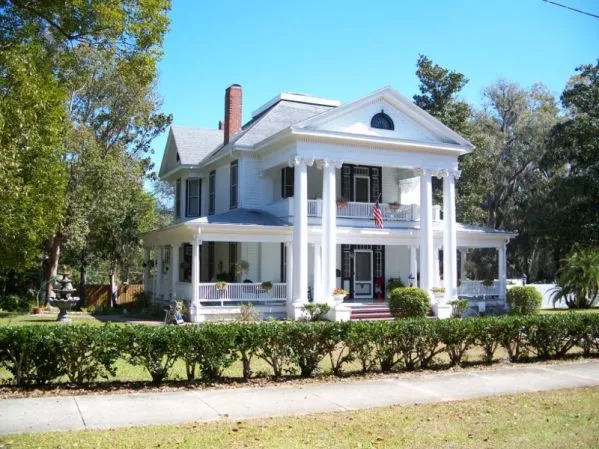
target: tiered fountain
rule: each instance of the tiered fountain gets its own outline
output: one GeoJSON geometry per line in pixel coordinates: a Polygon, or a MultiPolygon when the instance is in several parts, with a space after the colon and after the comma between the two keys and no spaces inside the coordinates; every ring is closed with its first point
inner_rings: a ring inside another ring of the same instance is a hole
{"type": "Polygon", "coordinates": [[[63,322],[70,322],[71,318],[67,314],[70,309],[79,302],[79,297],[70,296],[77,291],[72,285],[71,281],[68,276],[69,274],[66,270],[61,274],[62,278],[56,279],[56,283],[60,284],[60,288],[53,287],[54,296],[49,298],[49,303],[51,306],[59,308],[60,312],[59,312],[57,320],[63,322]]]}

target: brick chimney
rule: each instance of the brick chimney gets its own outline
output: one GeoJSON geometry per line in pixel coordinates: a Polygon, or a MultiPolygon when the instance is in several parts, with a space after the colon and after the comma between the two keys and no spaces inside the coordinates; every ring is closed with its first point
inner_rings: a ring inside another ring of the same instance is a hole
{"type": "Polygon", "coordinates": [[[237,84],[233,84],[226,89],[225,96],[225,112],[224,135],[224,144],[226,145],[235,134],[236,133],[241,130],[242,122],[242,87],[237,84]]]}

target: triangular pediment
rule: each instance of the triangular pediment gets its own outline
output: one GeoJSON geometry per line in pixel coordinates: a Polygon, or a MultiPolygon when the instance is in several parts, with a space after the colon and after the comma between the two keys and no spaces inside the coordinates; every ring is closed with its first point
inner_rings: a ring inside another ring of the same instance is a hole
{"type": "Polygon", "coordinates": [[[473,145],[436,119],[414,104],[408,99],[392,88],[387,87],[354,101],[298,124],[293,128],[317,131],[339,133],[377,138],[396,139],[400,141],[420,142],[430,144],[438,143],[445,145],[453,145],[461,147],[466,151],[472,150],[473,145]],[[393,129],[383,129],[371,126],[373,117],[381,113],[392,120],[393,129]]]}

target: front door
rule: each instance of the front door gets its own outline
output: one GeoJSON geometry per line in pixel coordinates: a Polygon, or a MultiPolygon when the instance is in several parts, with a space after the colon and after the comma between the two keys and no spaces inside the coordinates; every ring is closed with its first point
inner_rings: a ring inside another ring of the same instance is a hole
{"type": "Polygon", "coordinates": [[[354,252],[354,293],[353,297],[357,299],[373,298],[373,254],[372,250],[366,250],[356,249],[354,252]]]}

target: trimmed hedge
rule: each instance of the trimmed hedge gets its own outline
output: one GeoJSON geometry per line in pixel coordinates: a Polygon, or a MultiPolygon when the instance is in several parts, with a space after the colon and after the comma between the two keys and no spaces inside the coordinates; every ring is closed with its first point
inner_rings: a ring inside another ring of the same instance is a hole
{"type": "Polygon", "coordinates": [[[416,318],[425,317],[431,306],[429,295],[425,290],[414,287],[403,287],[392,290],[389,301],[389,308],[392,315],[396,318],[416,318]]]}
{"type": "Polygon", "coordinates": [[[85,384],[115,375],[115,362],[119,359],[146,368],[154,383],[165,382],[176,360],[185,361],[188,379],[212,382],[220,380],[225,369],[238,360],[242,361],[244,379],[250,379],[252,359],[261,358],[272,368],[275,379],[287,374],[309,377],[317,373],[322,359],[329,358],[333,375],[342,375],[348,363],[358,362],[363,372],[368,372],[424,369],[431,366],[439,355],[447,354],[450,366],[463,363],[465,352],[474,347],[482,348],[480,362],[491,363],[498,348],[504,348],[510,360],[516,362],[532,357],[540,359],[560,359],[577,350],[584,356],[599,355],[599,314],[561,314],[436,320],[410,319],[392,321],[322,322],[298,322],[222,323],[182,326],[117,326],[108,324],[100,328],[85,325],[27,326],[0,326],[0,365],[11,374],[13,382],[20,386],[39,385],[65,380],[77,384],[85,384]]]}
{"type": "Polygon", "coordinates": [[[542,302],[542,295],[537,289],[531,286],[517,286],[507,290],[506,301],[509,315],[529,315],[537,313],[541,306],[542,302]]]}

